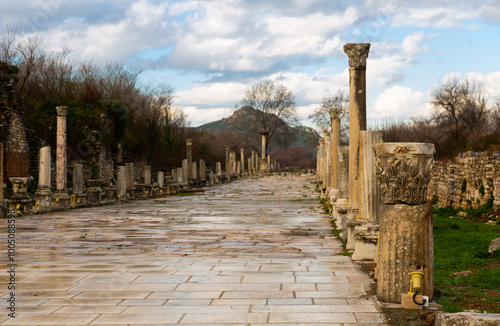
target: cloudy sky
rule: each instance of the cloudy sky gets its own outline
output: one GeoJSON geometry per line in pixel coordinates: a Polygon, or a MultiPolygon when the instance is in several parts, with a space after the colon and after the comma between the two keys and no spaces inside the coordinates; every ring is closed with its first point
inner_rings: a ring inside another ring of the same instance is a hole
{"type": "Polygon", "coordinates": [[[77,58],[120,62],[143,69],[142,79],[147,82],[166,82],[176,89],[175,105],[187,112],[192,127],[226,117],[243,96],[245,90],[252,84],[262,79],[278,81],[293,91],[296,97],[298,113],[305,120],[325,94],[348,89],[348,60],[341,47],[347,42],[368,42],[372,44],[367,65],[367,113],[370,121],[405,119],[415,115],[428,115],[431,109],[428,104],[429,88],[450,75],[470,76],[483,82],[490,96],[500,96],[500,65],[498,61],[500,42],[500,0],[465,1],[459,0],[241,0],[170,1],[150,0],[24,0],[20,2],[0,0],[0,33],[5,33],[6,26],[27,28],[42,35],[49,47],[57,49],[68,45],[77,58]]]}

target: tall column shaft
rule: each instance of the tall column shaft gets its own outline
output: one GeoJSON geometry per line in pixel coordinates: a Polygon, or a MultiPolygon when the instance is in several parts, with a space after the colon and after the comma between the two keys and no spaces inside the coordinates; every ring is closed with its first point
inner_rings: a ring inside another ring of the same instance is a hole
{"type": "Polygon", "coordinates": [[[262,148],[261,155],[263,159],[266,158],[266,134],[262,134],[262,148]]]}
{"type": "Polygon", "coordinates": [[[57,114],[57,137],[56,141],[57,145],[56,152],[56,164],[57,168],[56,173],[56,182],[57,190],[62,191],[67,191],[67,106],[56,106],[57,114]]]}
{"type": "Polygon", "coordinates": [[[369,43],[349,43],[344,46],[344,51],[347,55],[349,59],[349,84],[350,88],[349,103],[349,192],[349,205],[351,209],[355,210],[359,209],[360,197],[360,172],[359,168],[360,164],[360,143],[359,132],[366,129],[366,61],[370,47],[369,43]]]}
{"type": "Polygon", "coordinates": [[[192,140],[190,139],[186,139],[186,148],[188,167],[188,173],[189,179],[192,179],[192,140]]]}
{"type": "Polygon", "coordinates": [[[241,148],[240,151],[240,160],[241,164],[240,168],[241,170],[241,174],[243,175],[245,171],[245,161],[244,152],[244,148],[241,148]]]}
{"type": "Polygon", "coordinates": [[[225,172],[228,177],[230,174],[230,157],[229,146],[225,146],[225,172]]]}
{"type": "Polygon", "coordinates": [[[339,157],[340,135],[340,115],[343,109],[331,109],[329,113],[331,117],[331,155],[332,159],[331,176],[331,186],[334,188],[339,188],[339,180],[340,176],[339,167],[339,157]]]}
{"type": "Polygon", "coordinates": [[[38,187],[45,189],[50,189],[51,185],[51,150],[50,146],[45,146],[40,149],[39,154],[40,152],[39,165],[39,180],[38,187]]]}

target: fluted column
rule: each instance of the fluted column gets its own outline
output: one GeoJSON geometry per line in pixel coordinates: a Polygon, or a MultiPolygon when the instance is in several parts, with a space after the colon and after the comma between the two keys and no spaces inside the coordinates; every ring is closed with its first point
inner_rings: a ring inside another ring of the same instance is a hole
{"type": "Polygon", "coordinates": [[[407,293],[410,287],[410,280],[409,273],[419,271],[424,274],[420,294],[429,296],[432,301],[434,292],[433,230],[432,215],[432,206],[426,202],[427,188],[433,167],[434,144],[424,143],[382,143],[375,145],[377,176],[380,182],[382,202],[380,209],[380,228],[377,275],[377,299],[387,302],[400,303],[402,293],[407,293]]]}

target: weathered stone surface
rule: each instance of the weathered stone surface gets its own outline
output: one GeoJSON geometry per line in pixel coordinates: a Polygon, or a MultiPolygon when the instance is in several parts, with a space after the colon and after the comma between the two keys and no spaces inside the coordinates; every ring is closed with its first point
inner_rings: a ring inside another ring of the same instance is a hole
{"type": "Polygon", "coordinates": [[[118,166],[117,169],[117,196],[119,201],[126,201],[128,200],[127,195],[127,171],[126,166],[118,166]]]}
{"type": "Polygon", "coordinates": [[[206,181],[206,164],[204,160],[200,159],[199,163],[200,167],[200,180],[202,181],[206,181]]]}
{"type": "Polygon", "coordinates": [[[340,176],[339,165],[339,157],[340,135],[340,114],[342,113],[342,109],[330,109],[329,112],[331,119],[331,155],[332,159],[331,174],[331,186],[334,188],[339,188],[339,180],[340,176]]]}
{"type": "Polygon", "coordinates": [[[57,113],[57,138],[56,161],[56,185],[58,191],[67,191],[67,120],[67,107],[63,106],[56,107],[57,113]]]}
{"type": "Polygon", "coordinates": [[[458,313],[442,313],[438,314],[435,320],[435,326],[496,326],[500,325],[500,314],[487,314],[479,313],[462,312],[458,313]]]}
{"type": "Polygon", "coordinates": [[[29,178],[25,177],[20,177],[16,178],[11,178],[9,179],[12,185],[13,189],[13,193],[14,193],[9,202],[9,209],[14,211],[17,213],[27,214],[31,212],[32,204],[32,200],[27,193],[27,189],[29,180],[29,178]]]}
{"type": "Polygon", "coordinates": [[[35,204],[36,208],[40,211],[46,211],[52,209],[52,200],[51,181],[51,149],[49,145],[40,149],[39,154],[39,181],[37,190],[35,194],[35,204]]]}
{"type": "Polygon", "coordinates": [[[188,163],[187,159],[183,159],[185,160],[182,160],[182,184],[188,184],[189,180],[189,172],[188,163]]]}
{"type": "Polygon", "coordinates": [[[144,183],[146,186],[150,186],[151,184],[151,167],[152,166],[148,165],[144,167],[144,183]]]}
{"type": "Polygon", "coordinates": [[[348,199],[349,183],[349,150],[348,146],[341,146],[339,152],[339,157],[338,155],[339,161],[339,198],[348,199]]]}
{"type": "Polygon", "coordinates": [[[164,172],[160,171],[158,171],[157,174],[157,180],[158,186],[159,188],[163,188],[165,183],[165,177],[164,172]]]}
{"type": "Polygon", "coordinates": [[[426,143],[384,143],[375,145],[377,172],[377,176],[380,182],[382,201],[387,204],[393,203],[424,204],[427,200],[427,187],[430,180],[433,164],[434,144],[426,143]]]}
{"type": "Polygon", "coordinates": [[[496,250],[499,250],[500,248],[500,237],[498,238],[497,238],[491,241],[489,248],[489,251],[490,253],[496,250]]]}
{"type": "Polygon", "coordinates": [[[377,287],[377,296],[379,300],[386,302],[400,303],[401,293],[409,291],[410,283],[409,273],[420,270],[424,273],[423,288],[419,293],[428,296],[432,302],[434,291],[434,276],[432,218],[432,208],[430,204],[413,205],[399,204],[382,204],[380,208],[380,231],[377,274],[378,274],[377,287]]]}
{"type": "Polygon", "coordinates": [[[371,45],[367,43],[349,43],[344,46],[344,51],[347,55],[349,59],[349,115],[349,206],[350,210],[358,210],[360,201],[360,161],[360,143],[359,132],[366,129],[366,60],[371,45]]]}

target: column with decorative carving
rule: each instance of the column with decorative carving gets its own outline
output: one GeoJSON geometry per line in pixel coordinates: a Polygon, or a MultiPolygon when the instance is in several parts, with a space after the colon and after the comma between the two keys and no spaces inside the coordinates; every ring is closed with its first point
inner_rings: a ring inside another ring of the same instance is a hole
{"type": "Polygon", "coordinates": [[[423,272],[424,277],[420,294],[429,296],[432,301],[434,290],[434,277],[432,213],[431,205],[426,202],[427,189],[434,163],[433,158],[434,144],[424,143],[383,143],[375,145],[377,176],[380,182],[382,202],[380,209],[380,228],[377,275],[377,298],[383,302],[401,303],[401,294],[409,291],[410,285],[409,273],[417,271],[423,272]]]}
{"type": "Polygon", "coordinates": [[[349,94],[349,208],[351,215],[356,216],[359,210],[360,196],[359,148],[360,148],[359,132],[366,129],[366,63],[370,47],[370,43],[349,43],[344,45],[344,51],[347,55],[349,60],[349,83],[350,89],[349,94]]]}

